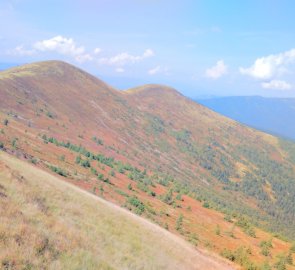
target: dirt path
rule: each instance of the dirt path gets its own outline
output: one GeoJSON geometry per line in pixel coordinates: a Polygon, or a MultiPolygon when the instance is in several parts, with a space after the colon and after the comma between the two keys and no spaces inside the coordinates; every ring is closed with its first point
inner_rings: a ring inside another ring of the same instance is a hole
{"type": "Polygon", "coordinates": [[[144,226],[144,228],[156,234],[159,238],[163,238],[177,245],[182,252],[185,256],[186,266],[182,269],[187,269],[188,264],[190,269],[221,270],[225,270],[238,269],[230,264],[222,258],[203,250],[194,247],[184,240],[168,231],[149,221],[143,218],[138,216],[131,212],[114,204],[92,194],[60,179],[50,174],[23,161],[19,160],[12,156],[0,151],[0,160],[6,164],[12,169],[18,171],[22,174],[27,174],[19,169],[18,163],[23,163],[22,165],[29,168],[33,168],[48,179],[56,184],[63,186],[88,197],[104,205],[110,209],[110,211],[115,211],[119,214],[126,216],[131,219],[144,226]]]}

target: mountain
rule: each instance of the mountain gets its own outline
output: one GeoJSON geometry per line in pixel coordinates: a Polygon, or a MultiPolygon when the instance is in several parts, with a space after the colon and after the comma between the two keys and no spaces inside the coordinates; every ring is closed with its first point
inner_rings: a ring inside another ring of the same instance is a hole
{"type": "Polygon", "coordinates": [[[295,140],[295,128],[294,124],[295,110],[295,98],[266,98],[255,96],[251,96],[247,97],[228,97],[204,99],[197,100],[198,102],[219,113],[245,124],[272,134],[289,139],[295,140]]]}
{"type": "Polygon", "coordinates": [[[6,70],[6,69],[18,66],[20,64],[12,63],[0,63],[0,72],[2,70],[6,70]]]}
{"type": "Polygon", "coordinates": [[[30,64],[6,70],[0,73],[0,148],[7,153],[32,163],[35,167],[51,173],[63,180],[128,209],[150,220],[202,249],[222,255],[247,269],[258,269],[266,260],[268,264],[287,263],[291,250],[291,244],[279,238],[293,240],[295,236],[295,181],[295,144],[248,127],[221,115],[185,97],[173,88],[160,85],[146,85],[123,91],[119,91],[91,75],[64,62],[49,61],[30,64]]]}

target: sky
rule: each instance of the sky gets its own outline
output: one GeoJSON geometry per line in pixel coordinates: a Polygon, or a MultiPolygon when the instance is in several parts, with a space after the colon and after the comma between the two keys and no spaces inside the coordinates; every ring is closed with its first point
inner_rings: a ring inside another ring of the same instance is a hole
{"type": "Polygon", "coordinates": [[[172,86],[185,95],[194,98],[217,96],[241,96],[256,95],[270,97],[295,97],[295,22],[294,15],[295,1],[273,0],[222,1],[214,0],[103,0],[0,0],[0,65],[4,66],[48,60],[62,60],[77,66],[104,80],[118,89],[125,89],[147,83],[158,83],[172,86]]]}

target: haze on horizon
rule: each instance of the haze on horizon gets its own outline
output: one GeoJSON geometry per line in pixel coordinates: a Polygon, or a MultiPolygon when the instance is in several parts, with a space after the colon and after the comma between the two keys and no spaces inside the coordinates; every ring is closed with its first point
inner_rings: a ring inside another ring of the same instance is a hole
{"type": "Polygon", "coordinates": [[[0,4],[0,15],[3,22],[0,26],[0,63],[4,65],[17,64],[54,59],[63,60],[80,67],[101,78],[119,89],[127,88],[146,83],[158,83],[170,85],[189,97],[239,95],[252,95],[286,97],[295,97],[295,78],[294,74],[295,60],[295,23],[293,12],[295,5],[293,1],[229,1],[208,1],[128,0],[123,1],[105,0],[94,1],[88,0],[64,1],[2,0],[0,4]]]}

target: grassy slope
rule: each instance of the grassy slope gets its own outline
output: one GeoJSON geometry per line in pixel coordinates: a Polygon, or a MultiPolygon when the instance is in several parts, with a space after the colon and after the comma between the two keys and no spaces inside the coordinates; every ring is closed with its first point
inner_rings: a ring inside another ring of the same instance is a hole
{"type": "MultiPolygon", "coordinates": [[[[261,153],[277,165],[291,166],[286,151],[281,148],[276,138],[248,128],[215,113],[187,99],[172,89],[155,85],[146,86],[122,93],[111,88],[102,82],[67,64],[54,62],[36,64],[14,69],[0,74],[0,100],[5,100],[5,104],[0,102],[0,139],[4,144],[7,151],[23,158],[36,162],[38,166],[48,170],[48,165],[52,164],[66,170],[68,174],[66,180],[120,205],[126,205],[129,199],[135,196],[143,202],[146,208],[143,215],[164,227],[168,226],[170,230],[199,245],[220,253],[225,249],[236,250],[243,247],[251,249],[250,259],[260,264],[264,261],[275,262],[279,253],[287,254],[291,245],[274,237],[273,242],[274,246],[269,256],[262,256],[259,243],[264,240],[269,240],[271,235],[256,229],[256,238],[251,237],[230,222],[223,220],[225,215],[201,206],[208,201],[211,209],[217,201],[223,210],[235,209],[235,213],[244,213],[251,209],[253,223],[268,216],[265,210],[261,210],[256,197],[244,193],[239,190],[227,190],[244,183],[243,176],[249,171],[254,179],[264,167],[257,158],[261,153]],[[128,172],[122,173],[116,164],[113,169],[109,166],[92,161],[90,166],[111,180],[111,184],[98,180],[91,170],[77,165],[74,160],[79,154],[51,143],[44,144],[42,134],[85,147],[94,153],[101,153],[137,167],[142,171],[146,168],[150,178],[144,187],[155,192],[155,198],[142,191],[142,183],[129,177],[128,172]],[[167,193],[170,188],[174,189],[173,204],[164,203],[162,195],[167,193]],[[177,181],[164,186],[158,182],[168,174],[177,181]],[[219,179],[211,173],[225,173],[231,165],[229,179],[219,179]],[[182,214],[184,218],[181,230],[176,230],[177,219],[182,214]],[[103,140],[103,144],[98,144],[92,140],[93,135],[103,140]],[[246,154],[235,151],[239,148],[252,150],[246,154]],[[189,184],[177,191],[177,182],[189,184]],[[220,225],[221,235],[216,235],[216,225],[220,225]],[[5,118],[10,120],[6,127],[2,123],[5,118]],[[174,199],[178,194],[182,195],[182,201],[174,199]],[[234,238],[229,233],[234,226],[234,238]],[[114,177],[109,174],[112,170],[116,171],[114,177]],[[197,201],[196,194],[190,192],[197,189],[197,201]],[[208,169],[207,162],[213,168],[208,169]],[[132,184],[132,190],[126,187],[132,184]]],[[[277,201],[276,194],[271,185],[279,180],[270,179],[265,182],[266,197],[275,205],[277,201]]],[[[284,228],[292,229],[291,223],[280,215],[275,217],[279,223],[285,222],[284,228]]],[[[288,204],[291,195],[288,191],[285,196],[288,204]]],[[[253,183],[264,183],[263,180],[253,183]]]]}
{"type": "Polygon", "coordinates": [[[129,179],[126,174],[119,173],[115,167],[115,176],[111,177],[110,172],[112,171],[110,167],[99,163],[91,162],[92,168],[96,168],[104,177],[110,179],[110,183],[99,180],[89,171],[91,170],[75,164],[75,153],[69,150],[50,143],[46,144],[33,134],[22,129],[17,122],[10,122],[8,126],[3,128],[5,138],[10,138],[14,136],[21,139],[19,139],[15,148],[10,148],[10,141],[5,141],[6,150],[21,158],[32,162],[35,158],[37,166],[45,170],[49,170],[47,164],[52,164],[65,169],[68,174],[67,177],[60,177],[60,181],[65,180],[106,199],[136,212],[136,208],[132,207],[127,203],[129,199],[135,197],[144,203],[146,210],[141,214],[145,217],[188,240],[195,245],[215,253],[220,253],[226,250],[234,251],[243,248],[251,250],[251,253],[247,253],[244,260],[260,265],[265,261],[267,261],[272,264],[277,261],[277,255],[282,254],[287,255],[290,248],[290,244],[275,237],[270,234],[255,228],[256,237],[251,237],[231,221],[225,220],[225,215],[214,210],[206,208],[203,203],[188,196],[183,194],[181,201],[175,200],[177,193],[174,193],[173,197],[175,202],[171,205],[162,201],[161,197],[171,189],[155,182],[153,186],[147,186],[149,190],[153,190],[157,196],[153,197],[142,190],[137,181],[129,179]],[[261,251],[260,242],[272,239],[273,246],[270,250],[269,256],[262,256],[261,251]],[[183,223],[180,230],[176,230],[177,220],[181,214],[183,217],[183,223]],[[218,225],[220,233],[215,233],[218,225]],[[127,187],[132,185],[132,191],[127,187]],[[64,156],[64,160],[61,160],[60,156],[64,156]]]}
{"type": "Polygon", "coordinates": [[[57,179],[53,176],[24,162],[0,152],[0,182],[1,186],[0,205],[1,218],[0,229],[0,260],[4,269],[58,269],[197,269],[206,265],[206,269],[232,269],[220,260],[204,256],[188,244],[160,228],[122,209],[97,198],[57,179]]]}

